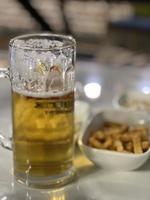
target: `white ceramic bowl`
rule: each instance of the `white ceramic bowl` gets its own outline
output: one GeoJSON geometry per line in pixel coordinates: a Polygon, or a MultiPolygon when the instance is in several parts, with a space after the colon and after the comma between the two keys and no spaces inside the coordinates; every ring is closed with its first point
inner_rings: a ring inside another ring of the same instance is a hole
{"type": "Polygon", "coordinates": [[[143,124],[143,123],[147,124],[148,122],[148,116],[146,113],[132,112],[114,109],[108,109],[110,110],[105,110],[98,113],[95,116],[90,122],[85,131],[83,135],[80,135],[78,142],[82,152],[86,155],[86,157],[98,166],[105,169],[123,171],[128,171],[136,169],[143,165],[149,157],[150,153],[150,149],[144,153],[142,154],[133,154],[123,153],[112,151],[106,150],[96,149],[87,145],[87,140],[91,132],[98,130],[100,128],[104,121],[110,121],[123,123],[134,124],[143,124]]]}
{"type": "Polygon", "coordinates": [[[145,93],[141,91],[138,91],[134,90],[136,91],[131,91],[125,92],[114,97],[113,102],[114,107],[119,108],[130,110],[134,110],[143,111],[149,112],[150,110],[150,93],[145,93]]]}
{"type": "Polygon", "coordinates": [[[75,131],[76,135],[79,135],[83,133],[84,132],[82,132],[85,125],[87,125],[87,121],[88,122],[91,115],[91,111],[90,106],[87,102],[76,100],[75,103],[75,131]]]}

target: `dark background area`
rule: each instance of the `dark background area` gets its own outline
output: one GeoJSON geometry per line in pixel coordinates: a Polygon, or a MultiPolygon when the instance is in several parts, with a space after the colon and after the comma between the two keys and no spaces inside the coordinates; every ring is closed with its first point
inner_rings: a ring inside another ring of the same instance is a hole
{"type": "Polygon", "coordinates": [[[122,64],[134,52],[142,57],[139,63],[147,62],[146,58],[142,56],[149,54],[150,38],[150,5],[149,1],[135,0],[126,1],[120,0],[116,1],[110,0],[105,1],[95,0],[6,0],[0,2],[0,50],[8,50],[8,43],[11,38],[18,35],[26,33],[31,33],[43,31],[49,31],[54,33],[67,34],[73,35],[76,38],[78,46],[78,57],[82,59],[97,59],[108,63],[111,62],[113,57],[120,52],[124,54],[121,54],[121,59],[116,61],[122,64]]]}

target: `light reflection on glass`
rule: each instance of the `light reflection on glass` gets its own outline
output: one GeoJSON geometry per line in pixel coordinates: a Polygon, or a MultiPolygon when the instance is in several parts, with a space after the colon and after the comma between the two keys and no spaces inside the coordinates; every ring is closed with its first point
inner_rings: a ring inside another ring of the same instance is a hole
{"type": "Polygon", "coordinates": [[[145,86],[142,88],[142,92],[146,94],[150,94],[150,87],[149,86],[145,86]]]}
{"type": "Polygon", "coordinates": [[[139,123],[140,124],[142,125],[145,124],[145,120],[140,120],[139,123]]]}
{"type": "Polygon", "coordinates": [[[2,200],[7,200],[7,196],[5,196],[0,199],[2,200]]]}
{"type": "Polygon", "coordinates": [[[52,200],[66,200],[66,194],[64,190],[65,189],[59,189],[52,191],[49,193],[50,197],[49,199],[52,200]]]}
{"type": "Polygon", "coordinates": [[[63,196],[55,196],[50,199],[52,200],[65,200],[65,198],[66,200],[65,195],[61,195],[63,196]]]}
{"type": "Polygon", "coordinates": [[[95,99],[99,97],[101,93],[101,85],[98,83],[89,83],[84,86],[84,90],[85,94],[88,98],[95,99]]]}

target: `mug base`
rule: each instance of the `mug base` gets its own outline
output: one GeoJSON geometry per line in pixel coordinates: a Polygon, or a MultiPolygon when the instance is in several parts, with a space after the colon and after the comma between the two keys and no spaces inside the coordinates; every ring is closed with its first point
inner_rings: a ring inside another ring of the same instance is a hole
{"type": "Polygon", "coordinates": [[[20,182],[18,183],[24,184],[28,187],[36,188],[40,189],[44,189],[57,188],[64,186],[69,183],[73,181],[75,177],[76,173],[76,171],[74,167],[72,167],[64,173],[54,176],[39,177],[35,177],[28,175],[26,175],[22,173],[15,172],[15,181],[20,182]]]}

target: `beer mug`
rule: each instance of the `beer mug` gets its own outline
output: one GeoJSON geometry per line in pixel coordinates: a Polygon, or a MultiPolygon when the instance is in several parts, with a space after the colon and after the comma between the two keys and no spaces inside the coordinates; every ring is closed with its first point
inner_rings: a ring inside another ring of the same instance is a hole
{"type": "MultiPolygon", "coordinates": [[[[74,93],[75,71],[76,43],[74,39],[70,36],[59,35],[46,33],[40,34],[31,34],[19,36],[12,39],[9,44],[10,58],[10,69],[2,68],[0,70],[0,77],[5,77],[10,78],[12,90],[12,116],[13,130],[12,143],[14,170],[14,176],[17,181],[24,183],[30,186],[42,188],[47,187],[53,187],[65,184],[71,180],[75,171],[73,166],[74,144],[74,93]]],[[[3,137],[4,146],[6,145],[7,139],[3,137]]]]}

